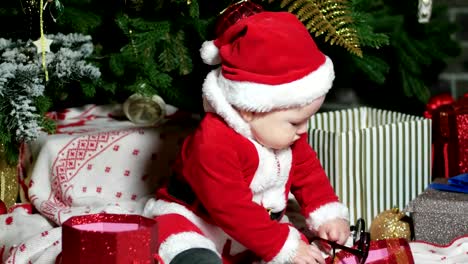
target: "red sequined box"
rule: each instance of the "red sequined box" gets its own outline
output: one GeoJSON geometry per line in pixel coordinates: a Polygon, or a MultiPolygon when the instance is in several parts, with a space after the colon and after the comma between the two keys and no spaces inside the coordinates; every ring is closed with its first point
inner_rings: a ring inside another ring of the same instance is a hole
{"type": "Polygon", "coordinates": [[[442,95],[432,98],[432,102],[428,103],[428,109],[432,104],[432,109],[425,113],[432,118],[433,148],[433,178],[443,177],[447,178],[459,175],[463,173],[468,173],[468,93],[465,96],[456,101],[448,95],[442,95]]]}
{"type": "Polygon", "coordinates": [[[136,263],[143,264],[156,263],[154,255],[156,251],[157,227],[155,220],[136,215],[97,214],[72,217],[62,224],[62,246],[61,263],[71,264],[80,263],[106,263],[121,264],[136,263]]]}

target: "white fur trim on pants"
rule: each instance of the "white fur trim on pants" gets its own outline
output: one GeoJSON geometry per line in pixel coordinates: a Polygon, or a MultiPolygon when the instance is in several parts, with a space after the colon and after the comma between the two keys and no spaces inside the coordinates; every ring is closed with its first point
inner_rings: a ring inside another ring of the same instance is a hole
{"type": "Polygon", "coordinates": [[[159,254],[161,258],[165,264],[169,264],[175,256],[181,253],[186,250],[193,248],[205,248],[210,250],[214,252],[219,255],[216,250],[214,243],[210,240],[202,235],[195,232],[182,232],[184,233],[175,234],[168,237],[160,246],[159,250],[159,254]]]}

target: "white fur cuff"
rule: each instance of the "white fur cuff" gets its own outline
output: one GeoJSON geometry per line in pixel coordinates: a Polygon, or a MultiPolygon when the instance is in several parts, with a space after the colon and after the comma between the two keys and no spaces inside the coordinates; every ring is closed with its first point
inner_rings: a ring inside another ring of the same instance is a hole
{"type": "Polygon", "coordinates": [[[309,216],[306,220],[307,226],[308,224],[309,229],[313,230],[317,230],[323,224],[330,220],[338,218],[349,220],[349,212],[347,207],[341,203],[337,202],[333,202],[320,207],[316,210],[309,214],[309,216]]]}
{"type": "Polygon", "coordinates": [[[291,263],[296,253],[301,237],[299,231],[292,227],[289,227],[289,234],[287,239],[279,253],[270,261],[266,263],[270,264],[276,264],[291,263]]]}

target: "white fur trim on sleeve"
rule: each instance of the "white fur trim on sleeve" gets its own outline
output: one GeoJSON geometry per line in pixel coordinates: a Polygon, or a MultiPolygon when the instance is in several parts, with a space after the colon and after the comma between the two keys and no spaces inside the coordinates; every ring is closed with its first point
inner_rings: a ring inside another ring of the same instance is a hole
{"type": "Polygon", "coordinates": [[[301,238],[300,234],[298,230],[292,227],[289,227],[289,234],[287,239],[280,251],[271,261],[267,262],[269,264],[275,264],[292,263],[292,261],[296,253],[301,238]]]}
{"type": "Polygon", "coordinates": [[[168,237],[160,246],[159,250],[159,254],[164,263],[170,263],[173,258],[177,255],[186,250],[193,248],[205,248],[211,250],[219,255],[213,242],[207,238],[195,232],[184,232],[175,234],[168,237]]]}
{"type": "Polygon", "coordinates": [[[337,202],[332,202],[334,203],[329,203],[324,205],[320,207],[316,210],[310,213],[308,218],[306,220],[307,226],[308,224],[309,229],[313,230],[317,230],[320,226],[330,220],[338,218],[349,220],[349,212],[347,207],[341,203],[337,202]]]}
{"type": "Polygon", "coordinates": [[[220,64],[221,60],[218,47],[214,44],[214,41],[205,41],[200,49],[200,54],[203,61],[205,63],[209,65],[215,65],[220,64]]]}

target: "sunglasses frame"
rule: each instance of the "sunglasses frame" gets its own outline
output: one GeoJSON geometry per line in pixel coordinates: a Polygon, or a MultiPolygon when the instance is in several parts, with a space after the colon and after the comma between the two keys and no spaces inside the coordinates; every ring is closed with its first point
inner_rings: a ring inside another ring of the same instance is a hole
{"type": "Polygon", "coordinates": [[[309,243],[316,241],[320,241],[329,244],[332,248],[333,258],[335,257],[335,253],[336,249],[340,249],[347,252],[352,254],[359,258],[359,264],[364,264],[368,256],[370,245],[370,233],[365,231],[365,221],[361,218],[359,218],[354,226],[351,226],[351,230],[353,233],[353,244],[357,246],[354,248],[348,247],[329,240],[318,237],[313,237],[309,239],[309,243]]]}

